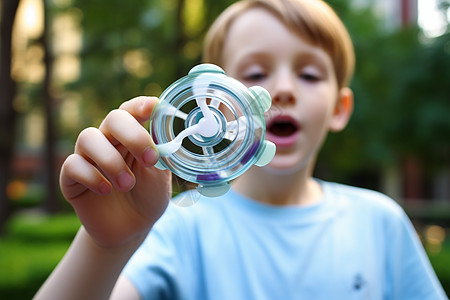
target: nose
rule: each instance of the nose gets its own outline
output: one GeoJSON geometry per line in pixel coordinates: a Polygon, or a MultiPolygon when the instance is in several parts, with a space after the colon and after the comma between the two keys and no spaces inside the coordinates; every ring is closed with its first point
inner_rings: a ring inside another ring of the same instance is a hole
{"type": "Polygon", "coordinates": [[[281,70],[275,74],[274,79],[272,83],[272,100],[274,104],[283,105],[289,105],[295,104],[296,100],[295,91],[296,86],[295,83],[295,75],[291,72],[287,70],[281,70]]]}

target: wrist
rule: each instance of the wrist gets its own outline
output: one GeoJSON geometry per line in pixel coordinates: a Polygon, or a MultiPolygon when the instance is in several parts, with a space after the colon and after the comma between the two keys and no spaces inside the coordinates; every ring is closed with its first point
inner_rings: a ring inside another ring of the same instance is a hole
{"type": "Polygon", "coordinates": [[[118,259],[122,257],[127,260],[140,246],[145,239],[149,231],[147,231],[137,234],[118,244],[112,245],[104,245],[97,242],[82,225],[77,235],[76,239],[80,239],[86,245],[94,255],[100,255],[103,257],[109,257],[112,259],[118,259]]]}
{"type": "Polygon", "coordinates": [[[34,299],[108,299],[113,288],[122,270],[132,255],[140,245],[145,238],[143,233],[119,245],[112,247],[100,246],[82,226],[76,236],[71,246],[61,261],[36,295],[34,299]]]}

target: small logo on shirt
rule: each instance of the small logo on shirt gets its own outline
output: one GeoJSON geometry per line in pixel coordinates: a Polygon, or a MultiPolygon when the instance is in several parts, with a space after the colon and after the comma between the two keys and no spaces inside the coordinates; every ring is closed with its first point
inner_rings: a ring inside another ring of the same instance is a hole
{"type": "Polygon", "coordinates": [[[353,284],[352,286],[355,291],[359,291],[362,290],[366,283],[362,275],[360,274],[356,274],[353,280],[353,284]]]}

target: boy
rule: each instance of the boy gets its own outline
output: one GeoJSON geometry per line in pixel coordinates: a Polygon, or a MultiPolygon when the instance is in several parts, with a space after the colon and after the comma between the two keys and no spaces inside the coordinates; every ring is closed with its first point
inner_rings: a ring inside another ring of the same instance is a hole
{"type": "Polygon", "coordinates": [[[374,192],[316,180],[311,177],[316,157],[328,131],[339,131],[345,127],[352,113],[353,95],[347,86],[353,71],[354,57],[351,41],[341,21],[324,2],[317,0],[244,0],[233,5],[224,12],[213,25],[206,39],[204,60],[220,65],[227,73],[249,86],[260,85],[270,91],[277,113],[268,113],[266,137],[277,145],[277,155],[267,167],[251,169],[233,182],[231,192],[219,198],[203,199],[190,208],[166,207],[170,197],[170,174],[153,168],[157,158],[151,138],[142,125],[148,119],[157,100],[143,96],[129,101],[108,115],[98,129],[88,128],[81,133],[75,147],[75,153],[66,160],[61,173],[62,193],[73,206],[83,225],[68,252],[36,296],[42,299],[104,299],[110,296],[115,299],[424,299],[446,299],[445,295],[406,216],[394,201],[374,192]]]}

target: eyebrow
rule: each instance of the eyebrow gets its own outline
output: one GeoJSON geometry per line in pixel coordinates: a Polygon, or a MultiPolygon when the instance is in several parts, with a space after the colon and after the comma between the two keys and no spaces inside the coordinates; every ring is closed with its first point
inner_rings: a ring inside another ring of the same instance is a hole
{"type": "MultiPolygon", "coordinates": [[[[316,53],[308,52],[304,53],[296,56],[296,64],[303,61],[310,62],[314,65],[320,68],[321,70],[326,71],[328,66],[327,65],[328,62],[324,61],[323,57],[322,57],[316,53]]],[[[331,60],[330,58],[330,62],[331,64],[331,60]]],[[[332,63],[331,66],[333,67],[332,63]]]]}
{"type": "Polygon", "coordinates": [[[244,62],[263,61],[266,61],[270,59],[271,59],[271,55],[269,53],[262,51],[253,51],[255,52],[249,51],[248,53],[245,53],[236,59],[239,63],[244,62]]]}

